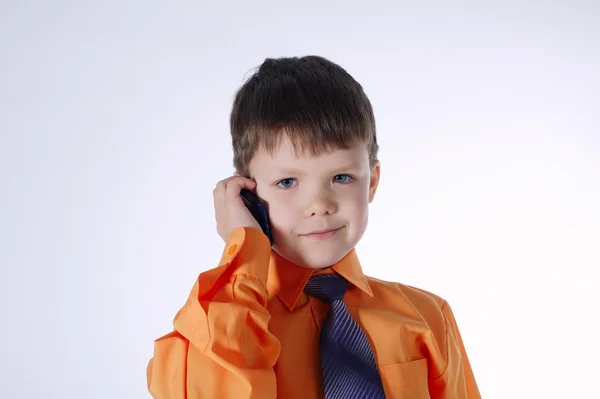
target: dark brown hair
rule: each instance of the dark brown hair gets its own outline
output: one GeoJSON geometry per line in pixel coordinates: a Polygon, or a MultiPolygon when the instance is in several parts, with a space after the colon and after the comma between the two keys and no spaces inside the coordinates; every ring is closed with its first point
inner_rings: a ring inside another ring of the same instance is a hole
{"type": "Polygon", "coordinates": [[[243,175],[249,176],[248,165],[260,145],[271,153],[276,149],[282,131],[287,134],[294,146],[296,153],[303,153],[306,149],[313,155],[336,149],[346,149],[365,142],[369,151],[371,164],[377,159],[378,148],[373,110],[370,102],[359,83],[340,66],[319,56],[299,57],[273,59],[268,57],[236,93],[230,118],[230,125],[234,155],[234,168],[243,175]]]}

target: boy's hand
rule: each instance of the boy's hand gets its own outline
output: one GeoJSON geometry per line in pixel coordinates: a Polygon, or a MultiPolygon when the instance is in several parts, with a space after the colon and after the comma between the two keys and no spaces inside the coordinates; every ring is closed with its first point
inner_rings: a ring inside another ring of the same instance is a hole
{"type": "Polygon", "coordinates": [[[242,188],[253,190],[256,186],[255,182],[236,173],[235,175],[218,182],[213,192],[215,212],[215,216],[217,224],[217,231],[221,238],[226,242],[231,232],[237,228],[244,227],[251,227],[262,231],[260,225],[250,212],[246,207],[240,195],[242,188]]]}

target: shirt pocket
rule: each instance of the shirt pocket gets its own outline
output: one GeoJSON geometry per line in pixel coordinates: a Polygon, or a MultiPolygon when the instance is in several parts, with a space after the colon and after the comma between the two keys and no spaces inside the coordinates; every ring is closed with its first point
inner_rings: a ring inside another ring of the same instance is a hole
{"type": "Polygon", "coordinates": [[[424,358],[413,361],[380,365],[379,369],[386,396],[386,399],[429,399],[427,359],[424,358]]]}

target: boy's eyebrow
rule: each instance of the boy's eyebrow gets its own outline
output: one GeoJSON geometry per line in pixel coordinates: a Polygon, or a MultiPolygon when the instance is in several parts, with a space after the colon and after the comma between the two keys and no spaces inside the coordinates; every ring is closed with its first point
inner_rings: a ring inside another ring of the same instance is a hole
{"type": "MultiPolygon", "coordinates": [[[[278,173],[293,175],[302,175],[307,173],[305,171],[300,169],[290,168],[280,167],[282,168],[275,168],[274,171],[278,173]]],[[[360,168],[357,164],[353,163],[342,167],[338,167],[332,168],[332,172],[340,173],[344,171],[356,169],[360,168]]]]}
{"type": "Polygon", "coordinates": [[[305,173],[303,171],[299,169],[289,168],[275,168],[275,171],[279,173],[294,175],[297,175],[305,173]]]}
{"type": "Polygon", "coordinates": [[[270,174],[274,174],[273,175],[278,177],[285,176],[289,177],[294,176],[302,176],[306,174],[306,172],[300,169],[293,168],[279,167],[275,167],[270,170],[270,174]]]}

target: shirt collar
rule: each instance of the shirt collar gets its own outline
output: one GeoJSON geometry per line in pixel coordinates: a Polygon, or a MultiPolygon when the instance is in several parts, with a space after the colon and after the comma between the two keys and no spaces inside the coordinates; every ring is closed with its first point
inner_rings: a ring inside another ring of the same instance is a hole
{"type": "Polygon", "coordinates": [[[293,310],[299,298],[302,294],[305,286],[312,275],[332,273],[336,273],[342,276],[352,284],[373,298],[373,293],[363,272],[355,250],[353,248],[347,255],[331,267],[323,269],[311,269],[299,266],[291,263],[272,249],[270,260],[268,280],[267,284],[270,291],[276,294],[289,311],[293,310]]]}

